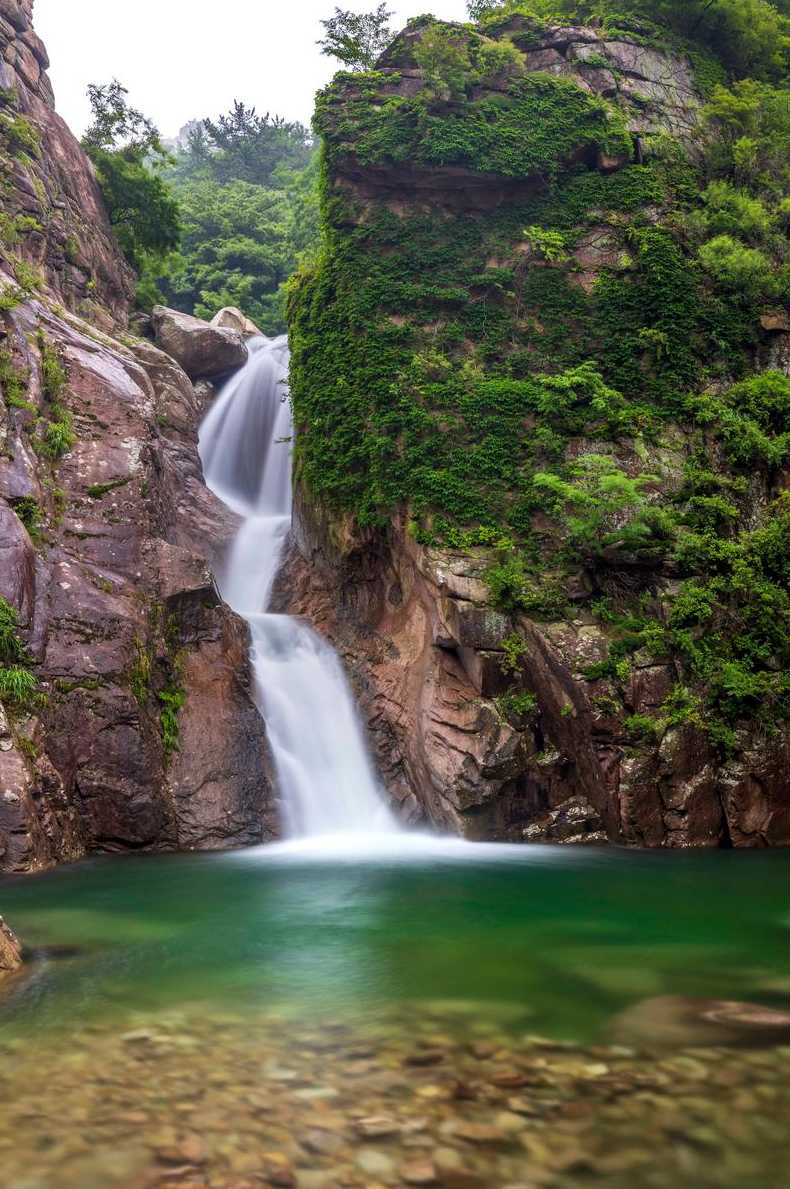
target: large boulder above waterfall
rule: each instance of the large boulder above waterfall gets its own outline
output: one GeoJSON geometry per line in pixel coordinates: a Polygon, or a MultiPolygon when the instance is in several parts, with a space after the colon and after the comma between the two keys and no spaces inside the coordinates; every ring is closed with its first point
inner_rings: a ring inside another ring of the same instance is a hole
{"type": "Polygon", "coordinates": [[[249,319],[238,307],[225,307],[212,318],[210,325],[215,327],[237,331],[245,338],[262,336],[262,332],[251,319],[249,319]]]}
{"type": "Polygon", "coordinates": [[[190,315],[158,305],[152,312],[152,321],[157,344],[178,362],[191,379],[216,377],[239,368],[247,361],[248,351],[241,334],[238,330],[212,325],[190,315]]]}

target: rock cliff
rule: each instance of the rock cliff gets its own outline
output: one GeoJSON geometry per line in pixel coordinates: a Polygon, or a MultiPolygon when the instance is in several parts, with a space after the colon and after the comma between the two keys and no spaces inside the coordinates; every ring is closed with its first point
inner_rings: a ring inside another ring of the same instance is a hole
{"type": "MultiPolygon", "coordinates": [[[[235,526],[203,484],[196,433],[210,385],[194,385],[174,359],[150,343],[125,333],[132,277],[113,239],[88,159],[54,110],[45,50],[31,27],[31,2],[0,1],[0,165],[4,173],[4,207],[0,222],[0,849],[0,871],[26,871],[96,850],[216,848],[259,841],[267,832],[269,785],[263,724],[252,700],[247,627],[219,600],[209,567],[207,541],[220,548],[235,526]]],[[[234,346],[238,363],[247,355],[240,339],[234,346]]]]}
{"type": "MultiPolygon", "coordinates": [[[[516,12],[474,29],[421,18],[408,27],[369,75],[340,75],[319,99],[318,126],[324,141],[325,245],[319,262],[302,272],[291,298],[292,388],[298,434],[298,501],[294,545],[280,585],[280,605],[314,620],[346,657],[384,777],[405,815],[479,838],[616,842],[652,846],[764,846],[790,843],[790,739],[785,722],[790,614],[787,597],[787,485],[788,320],[769,288],[745,298],[699,264],[720,213],[706,153],[721,131],[704,106],[719,68],[703,54],[663,43],[651,30],[553,26],[516,12]]],[[[781,268],[782,239],[765,249],[766,267],[781,268]]]]}

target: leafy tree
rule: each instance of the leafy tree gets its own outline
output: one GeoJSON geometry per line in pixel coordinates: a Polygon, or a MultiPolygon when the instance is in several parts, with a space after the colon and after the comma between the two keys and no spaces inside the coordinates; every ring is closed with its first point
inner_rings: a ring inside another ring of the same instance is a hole
{"type": "Polygon", "coordinates": [[[761,250],[747,247],[738,240],[727,234],[716,235],[699,249],[699,257],[706,270],[724,286],[752,298],[757,297],[768,291],[771,279],[771,262],[761,250]]]}
{"type": "Polygon", "coordinates": [[[448,100],[463,94],[472,66],[465,42],[456,38],[444,25],[434,24],[425,31],[415,47],[415,58],[419,67],[424,73],[426,86],[438,98],[448,100]]]}
{"type": "Polygon", "coordinates": [[[126,100],[129,91],[115,78],[111,83],[100,85],[90,84],[87,89],[93,119],[83,138],[83,146],[89,151],[93,149],[108,150],[123,150],[141,156],[149,155],[164,156],[165,152],[158,131],[152,121],[137,109],[130,107],[126,100]]]}
{"type": "Polygon", "coordinates": [[[503,7],[503,0],[470,0],[467,4],[467,8],[470,20],[478,22],[499,9],[503,7]]]}
{"type": "Polygon", "coordinates": [[[289,122],[279,116],[258,116],[254,107],[248,109],[243,102],[235,101],[231,111],[217,120],[204,119],[200,133],[196,130],[191,137],[190,152],[216,180],[221,182],[241,180],[260,185],[270,185],[276,169],[300,169],[306,167],[312,152],[310,132],[302,124],[289,122]]]}
{"type": "Polygon", "coordinates": [[[776,87],[750,79],[736,81],[730,89],[720,85],[714,88],[704,113],[714,137],[708,152],[709,165],[718,176],[733,174],[745,185],[778,195],[784,195],[790,183],[790,88],[776,87]]]}
{"type": "Polygon", "coordinates": [[[117,80],[105,85],[92,85],[87,89],[94,118],[83,139],[83,146],[93,162],[111,222],[126,258],[138,269],[143,268],[149,254],[160,258],[179,243],[180,221],[177,201],[159,172],[168,158],[157,130],[151,121],[126,101],[127,90],[117,80]]]}
{"type": "Polygon", "coordinates": [[[322,22],[326,35],[318,42],[324,55],[334,57],[353,71],[365,71],[373,68],[377,60],[392,40],[393,33],[388,24],[393,13],[387,9],[386,3],[381,3],[373,12],[358,14],[335,7],[334,16],[322,22]]]}

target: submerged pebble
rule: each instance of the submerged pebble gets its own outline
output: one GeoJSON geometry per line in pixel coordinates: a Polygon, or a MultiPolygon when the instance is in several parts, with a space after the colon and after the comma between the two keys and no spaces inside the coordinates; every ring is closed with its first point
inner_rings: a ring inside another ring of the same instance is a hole
{"type": "Polygon", "coordinates": [[[575,1189],[582,1181],[622,1189],[720,1189],[747,1184],[782,1184],[790,1152],[787,1048],[753,1050],[704,1046],[651,1051],[619,1045],[584,1046],[510,1033],[504,1021],[471,1044],[464,1016],[435,1009],[423,1037],[422,1024],[399,1008],[358,1023],[333,1019],[303,1021],[260,1010],[225,1019],[204,1009],[175,1015],[135,1013],[124,1030],[101,1025],[81,1035],[77,1051],[63,1033],[30,1037],[0,1069],[0,1092],[7,1106],[0,1121],[0,1149],[4,1188],[176,1189],[379,1189],[435,1185],[455,1189],[575,1189]]]}

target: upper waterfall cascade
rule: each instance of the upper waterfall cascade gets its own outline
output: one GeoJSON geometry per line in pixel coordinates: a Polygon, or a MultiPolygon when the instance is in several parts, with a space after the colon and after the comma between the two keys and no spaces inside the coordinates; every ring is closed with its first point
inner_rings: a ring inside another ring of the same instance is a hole
{"type": "Polygon", "coordinates": [[[388,833],[397,829],[376,778],[341,662],[330,645],[297,618],[266,612],[292,517],[291,467],[293,424],[287,388],[288,345],[285,337],[252,339],[248,364],[221,390],[200,429],[200,450],[207,486],[243,520],[218,580],[224,600],[250,623],[257,703],[266,723],[282,801],[285,833],[292,838],[347,833],[388,833]]]}

